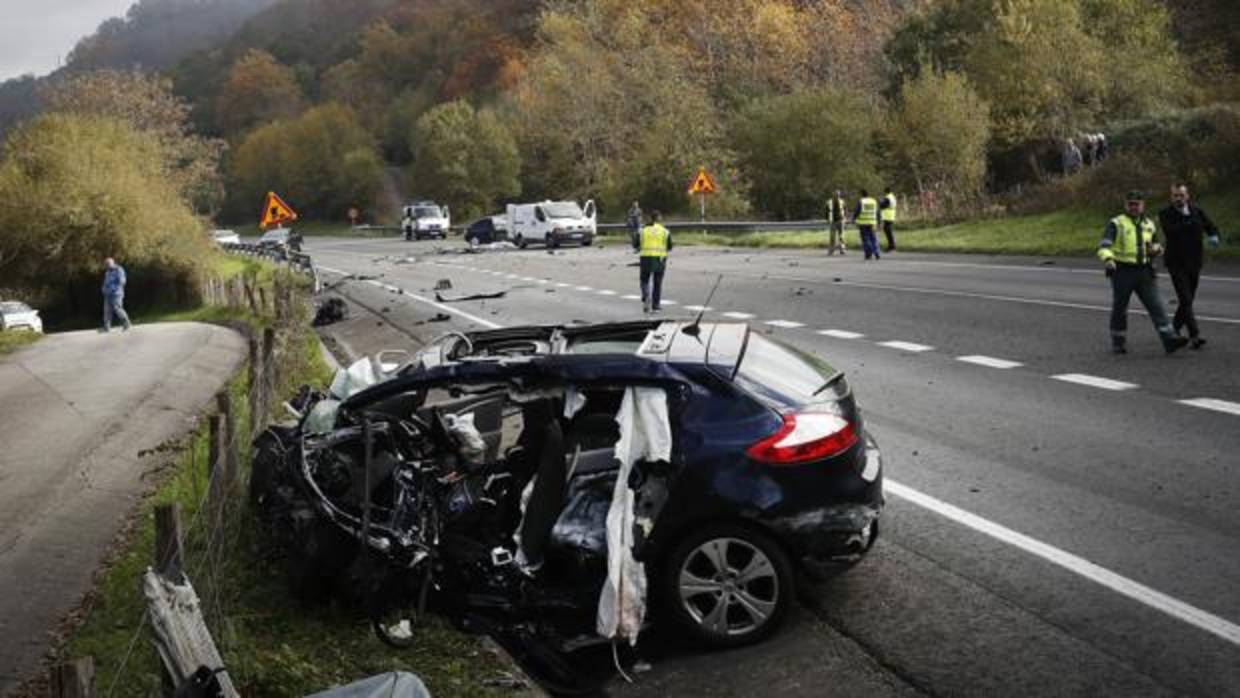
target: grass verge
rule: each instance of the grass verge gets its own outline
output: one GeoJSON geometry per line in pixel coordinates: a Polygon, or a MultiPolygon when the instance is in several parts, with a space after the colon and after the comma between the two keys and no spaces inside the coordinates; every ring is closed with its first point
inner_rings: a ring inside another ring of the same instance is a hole
{"type": "Polygon", "coordinates": [[[23,330],[9,330],[5,331],[0,331],[0,356],[11,353],[22,347],[27,346],[36,342],[43,338],[44,334],[23,330]]]}
{"type": "MultiPolygon", "coordinates": [[[[251,513],[240,504],[213,531],[199,511],[207,486],[208,436],[202,428],[169,453],[156,490],[140,506],[78,614],[79,624],[70,634],[61,654],[67,657],[93,655],[97,670],[96,685],[100,695],[149,696],[159,688],[158,666],[144,619],[145,600],[140,587],[142,574],[151,563],[154,540],[153,509],[158,505],[176,502],[182,507],[187,572],[199,594],[207,621],[233,679],[243,695],[256,697],[302,695],[382,672],[400,670],[418,673],[435,696],[481,696],[501,694],[482,685],[485,678],[503,675],[503,666],[475,640],[432,618],[417,629],[418,641],[412,650],[394,651],[375,640],[367,623],[350,609],[331,607],[302,608],[289,597],[284,569],[257,534],[251,513]]],[[[317,338],[303,318],[292,319],[276,394],[280,397],[299,384],[325,385],[331,376],[319,352],[317,338]]],[[[193,320],[260,328],[275,321],[242,310],[204,307],[171,311],[143,319],[148,322],[193,320]]],[[[226,258],[212,263],[216,274],[255,274],[273,280],[282,273],[255,261],[226,258]]],[[[227,385],[239,431],[249,422],[247,372],[243,371],[227,385]]],[[[248,476],[248,437],[238,437],[241,489],[248,476]]]]}

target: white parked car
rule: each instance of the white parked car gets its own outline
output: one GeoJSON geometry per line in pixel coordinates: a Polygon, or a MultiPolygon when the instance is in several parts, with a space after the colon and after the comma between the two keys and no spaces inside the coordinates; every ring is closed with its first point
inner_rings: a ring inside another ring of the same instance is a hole
{"type": "Polygon", "coordinates": [[[402,211],[402,228],[406,240],[419,240],[425,238],[446,238],[450,225],[450,212],[447,206],[441,206],[431,201],[421,201],[404,207],[402,211]]]}
{"type": "Polygon", "coordinates": [[[16,301],[0,301],[0,329],[5,331],[21,329],[43,333],[43,324],[38,311],[33,309],[24,302],[16,301]]]}
{"type": "Polygon", "coordinates": [[[548,201],[530,204],[510,204],[507,208],[510,241],[523,248],[532,243],[542,243],[549,247],[557,247],[566,243],[576,243],[586,246],[592,245],[597,231],[597,212],[594,201],[586,201],[584,208],[574,201],[548,201]]]}
{"type": "Polygon", "coordinates": [[[240,236],[234,230],[221,229],[212,231],[212,239],[217,245],[234,244],[241,244],[240,236]]]}

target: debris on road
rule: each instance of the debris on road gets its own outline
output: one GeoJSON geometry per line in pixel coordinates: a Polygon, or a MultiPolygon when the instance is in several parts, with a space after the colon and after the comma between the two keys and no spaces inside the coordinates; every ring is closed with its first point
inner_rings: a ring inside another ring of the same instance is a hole
{"type": "Polygon", "coordinates": [[[444,279],[440,279],[436,284],[434,290],[438,291],[447,290],[451,290],[453,287],[451,280],[446,278],[444,279]]]}
{"type": "Polygon", "coordinates": [[[507,291],[499,291],[500,292],[470,294],[461,296],[446,296],[437,292],[435,295],[437,301],[443,303],[448,303],[479,300],[488,300],[505,298],[507,291]]]}
{"type": "Polygon", "coordinates": [[[348,308],[346,303],[340,298],[336,297],[332,297],[327,299],[319,305],[311,324],[316,327],[320,327],[330,325],[348,318],[348,308]]]}

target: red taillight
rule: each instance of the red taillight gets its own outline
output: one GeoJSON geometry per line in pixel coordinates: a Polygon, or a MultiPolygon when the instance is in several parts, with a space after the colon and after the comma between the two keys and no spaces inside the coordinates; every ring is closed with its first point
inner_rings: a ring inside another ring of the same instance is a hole
{"type": "Polygon", "coordinates": [[[840,416],[824,413],[790,413],[783,416],[783,426],[774,434],[752,445],[746,452],[751,459],[763,463],[775,465],[788,465],[826,459],[843,453],[857,443],[858,438],[854,425],[840,416]]]}

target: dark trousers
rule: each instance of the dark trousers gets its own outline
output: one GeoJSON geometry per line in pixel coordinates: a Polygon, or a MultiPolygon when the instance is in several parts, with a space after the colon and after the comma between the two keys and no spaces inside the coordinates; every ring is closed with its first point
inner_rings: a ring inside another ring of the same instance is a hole
{"type": "Polygon", "coordinates": [[[869,225],[860,225],[859,230],[865,259],[876,258],[880,258],[879,247],[874,227],[869,225]]]}
{"type": "Polygon", "coordinates": [[[124,326],[128,330],[131,326],[130,320],[123,306],[123,294],[117,293],[115,294],[108,294],[104,296],[103,309],[103,327],[106,331],[111,329],[113,318],[118,319],[124,326]]]}
{"type": "Polygon", "coordinates": [[[1123,345],[1126,339],[1128,307],[1132,294],[1136,294],[1147,311],[1155,328],[1165,341],[1174,335],[1174,331],[1167,317],[1166,311],[1158,291],[1154,269],[1147,265],[1118,264],[1111,278],[1113,293],[1110,327],[1113,342],[1118,345],[1123,345]]]}
{"type": "Polygon", "coordinates": [[[883,221],[882,225],[887,244],[886,252],[892,251],[896,248],[894,237],[894,223],[891,221],[883,221]]]}
{"type": "Polygon", "coordinates": [[[1199,328],[1194,313],[1193,306],[1199,283],[1200,269],[1191,267],[1169,266],[1168,269],[1178,301],[1178,305],[1173,322],[1173,327],[1177,333],[1183,328],[1187,327],[1190,337],[1195,338],[1199,337],[1199,328]]]}
{"type": "Polygon", "coordinates": [[[656,310],[660,308],[662,282],[666,266],[666,258],[654,257],[640,257],[640,283],[643,305],[649,301],[650,308],[656,310]]]}

